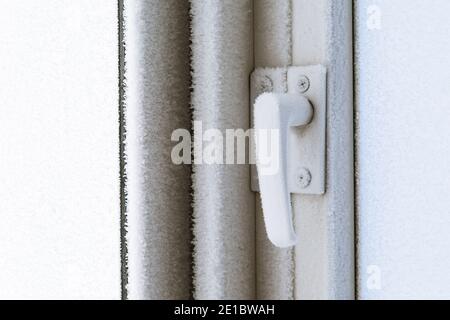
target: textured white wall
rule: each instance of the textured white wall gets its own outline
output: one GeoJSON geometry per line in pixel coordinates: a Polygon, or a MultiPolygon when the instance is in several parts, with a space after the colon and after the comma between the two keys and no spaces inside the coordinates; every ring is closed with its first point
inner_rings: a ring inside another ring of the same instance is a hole
{"type": "Polygon", "coordinates": [[[389,0],[380,1],[358,0],[356,4],[356,23],[357,115],[358,225],[358,277],[359,298],[365,299],[382,298],[450,298],[450,138],[450,54],[450,18],[450,0],[389,0]]]}
{"type": "Polygon", "coordinates": [[[0,258],[0,298],[120,298],[120,245],[118,123],[117,2],[109,0],[17,0],[13,1],[1,0],[0,5],[0,30],[1,48],[0,71],[0,258]]]}

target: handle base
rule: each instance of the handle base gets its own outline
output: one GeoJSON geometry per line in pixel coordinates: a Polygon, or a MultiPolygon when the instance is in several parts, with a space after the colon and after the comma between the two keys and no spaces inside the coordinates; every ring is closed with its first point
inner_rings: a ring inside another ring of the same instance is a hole
{"type": "MultiPolygon", "coordinates": [[[[251,114],[253,114],[254,104],[258,96],[265,92],[279,93],[300,94],[306,97],[314,107],[314,117],[308,126],[290,129],[289,135],[290,147],[288,158],[288,187],[290,193],[301,194],[321,195],[325,193],[326,183],[326,139],[327,85],[326,68],[321,65],[280,68],[258,68],[251,75],[251,114]]],[[[260,192],[256,166],[251,165],[251,189],[255,192],[260,192]]]]}

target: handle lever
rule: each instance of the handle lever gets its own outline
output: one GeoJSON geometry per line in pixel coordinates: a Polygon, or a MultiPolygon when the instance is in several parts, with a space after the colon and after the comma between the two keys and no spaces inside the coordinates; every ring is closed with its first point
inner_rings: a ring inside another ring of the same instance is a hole
{"type": "Polygon", "coordinates": [[[256,155],[256,163],[265,224],[267,233],[270,240],[275,246],[283,248],[292,246],[296,244],[296,236],[294,228],[291,204],[291,199],[288,184],[288,171],[289,131],[292,127],[305,126],[311,122],[313,115],[313,107],[306,97],[299,94],[284,94],[264,93],[256,99],[254,110],[254,120],[256,155]]]}

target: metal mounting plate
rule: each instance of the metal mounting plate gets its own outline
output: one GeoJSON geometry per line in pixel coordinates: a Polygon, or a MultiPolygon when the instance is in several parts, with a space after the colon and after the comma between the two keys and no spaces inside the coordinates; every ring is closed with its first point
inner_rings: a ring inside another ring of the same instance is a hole
{"type": "MultiPolygon", "coordinates": [[[[301,194],[325,194],[326,150],[326,69],[322,64],[313,66],[307,66],[280,68],[258,68],[251,74],[251,112],[253,116],[253,106],[256,99],[259,95],[265,92],[282,93],[301,94],[308,98],[314,109],[314,117],[310,124],[302,128],[291,128],[289,141],[288,176],[290,193],[301,194]]],[[[251,188],[255,193],[259,191],[258,179],[255,165],[251,165],[251,188]]]]}

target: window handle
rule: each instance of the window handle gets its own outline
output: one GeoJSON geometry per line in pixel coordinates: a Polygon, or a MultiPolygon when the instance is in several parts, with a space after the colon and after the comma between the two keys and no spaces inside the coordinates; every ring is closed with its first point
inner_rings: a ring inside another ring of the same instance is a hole
{"type": "Polygon", "coordinates": [[[256,165],[265,224],[268,237],[275,246],[283,248],[292,246],[296,244],[296,236],[293,221],[289,183],[290,177],[289,160],[290,149],[296,147],[291,145],[290,136],[290,131],[294,127],[300,127],[307,126],[312,120],[314,111],[312,105],[306,97],[300,94],[285,94],[263,93],[256,100],[253,110],[256,159],[256,165]]]}

